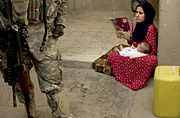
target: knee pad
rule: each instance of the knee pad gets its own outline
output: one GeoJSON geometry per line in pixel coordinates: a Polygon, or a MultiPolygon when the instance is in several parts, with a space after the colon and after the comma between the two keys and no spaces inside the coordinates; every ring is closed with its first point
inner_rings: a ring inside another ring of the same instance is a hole
{"type": "Polygon", "coordinates": [[[57,103],[57,108],[53,113],[56,117],[65,118],[69,117],[70,116],[69,103],[67,92],[65,90],[61,90],[60,92],[54,95],[53,95],[57,103]]]}

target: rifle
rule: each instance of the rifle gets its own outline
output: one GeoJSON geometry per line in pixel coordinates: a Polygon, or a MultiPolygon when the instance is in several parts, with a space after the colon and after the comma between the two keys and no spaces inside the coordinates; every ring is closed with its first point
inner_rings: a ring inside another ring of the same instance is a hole
{"type": "MultiPolygon", "coordinates": [[[[3,74],[4,72],[3,78],[4,76],[4,82],[7,82],[8,84],[8,85],[12,86],[13,96],[13,106],[15,107],[17,106],[16,99],[15,85],[18,83],[20,84],[21,90],[24,96],[26,109],[28,118],[34,118],[30,115],[29,106],[30,100],[29,93],[28,74],[28,72],[26,72],[25,66],[23,62],[22,55],[22,50],[28,50],[28,49],[23,41],[27,38],[25,33],[22,27],[17,27],[17,25],[13,25],[9,26],[4,28],[6,29],[1,30],[0,39],[0,49],[2,52],[6,52],[6,55],[7,67],[3,69],[3,74]]],[[[11,0],[4,0],[5,3],[6,1],[5,7],[4,5],[5,12],[1,12],[4,13],[3,16],[0,16],[2,18],[8,20],[11,22],[9,23],[13,23],[11,19],[12,19],[12,15],[11,10],[12,12],[11,0]]],[[[2,24],[4,24],[2,20],[0,22],[2,24]]]]}
{"type": "Polygon", "coordinates": [[[3,50],[6,52],[7,66],[8,67],[4,68],[4,72],[3,78],[4,76],[4,82],[7,82],[8,84],[8,85],[12,86],[13,94],[13,106],[15,107],[17,106],[16,99],[15,86],[18,82],[19,84],[22,92],[24,96],[26,109],[28,117],[29,118],[33,118],[30,116],[29,105],[30,100],[29,95],[29,89],[28,76],[28,72],[25,71],[25,66],[23,62],[22,55],[22,49],[21,44],[22,46],[20,39],[20,32],[13,30],[15,29],[10,28],[6,33],[9,34],[6,36],[8,36],[4,42],[6,46],[2,46],[7,48],[5,49],[6,50],[2,49],[3,50]]]}

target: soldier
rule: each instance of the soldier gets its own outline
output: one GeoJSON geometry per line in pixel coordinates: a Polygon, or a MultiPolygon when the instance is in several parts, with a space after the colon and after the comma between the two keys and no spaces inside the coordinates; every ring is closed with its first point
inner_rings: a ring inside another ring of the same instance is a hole
{"type": "MultiPolygon", "coordinates": [[[[34,89],[33,91],[34,85],[30,79],[29,72],[33,65],[34,65],[37,75],[41,92],[46,94],[47,100],[52,112],[49,116],[45,116],[51,118],[70,118],[69,104],[68,97],[66,92],[63,88],[63,86],[61,82],[62,78],[62,73],[61,56],[58,49],[55,45],[59,37],[64,34],[63,29],[65,28],[64,21],[64,16],[66,12],[67,6],[67,0],[9,0],[1,0],[0,5],[0,29],[7,29],[7,26],[11,26],[17,25],[18,29],[23,35],[20,36],[21,43],[21,57],[27,76],[29,88],[29,103],[30,104],[26,105],[28,114],[28,118],[35,118],[40,115],[36,112],[34,97],[34,89]],[[13,14],[9,13],[12,19],[11,20],[5,16],[7,11],[5,7],[7,7],[7,1],[9,1],[11,7],[12,13],[13,14]],[[29,25],[29,31],[31,31],[28,39],[27,30],[27,26],[29,25]],[[27,24],[29,19],[29,22],[32,24],[27,24]]],[[[6,54],[7,52],[0,49],[0,68],[4,75],[4,69],[8,67],[6,54]]],[[[26,100],[24,94],[23,96],[22,87],[17,82],[15,87],[17,95],[20,102],[26,104],[26,100]]]]}

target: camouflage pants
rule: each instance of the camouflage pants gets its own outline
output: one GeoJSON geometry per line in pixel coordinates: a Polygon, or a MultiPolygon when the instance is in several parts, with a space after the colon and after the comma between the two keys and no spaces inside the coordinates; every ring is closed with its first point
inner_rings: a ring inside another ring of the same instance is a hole
{"type": "Polygon", "coordinates": [[[57,93],[60,92],[63,86],[62,82],[61,84],[62,78],[62,69],[61,56],[58,49],[55,45],[55,43],[47,42],[47,49],[45,55],[44,60],[40,61],[34,60],[34,66],[37,73],[38,78],[41,91],[46,94],[49,106],[51,107],[52,111],[55,111],[57,107],[57,101],[54,100],[52,96],[52,95],[57,93]]]}
{"type": "MultiPolygon", "coordinates": [[[[34,66],[36,71],[39,84],[41,91],[41,92],[46,94],[48,101],[48,102],[50,106],[53,111],[56,110],[57,106],[57,104],[55,100],[53,99],[52,95],[53,95],[60,92],[62,88],[63,85],[61,83],[62,78],[62,74],[61,57],[58,49],[55,45],[55,42],[51,41],[50,41],[48,42],[47,43],[47,50],[44,50],[44,58],[41,60],[36,60],[36,59],[32,53],[28,51],[24,53],[23,59],[25,63],[26,67],[28,67],[28,74],[30,93],[30,98],[31,100],[34,99],[34,89],[33,91],[34,86],[31,80],[29,75],[29,71],[32,66],[32,62],[34,66]]],[[[28,25],[27,16],[27,9],[29,4],[29,0],[12,0],[12,9],[13,21],[21,24],[22,25],[28,25]]],[[[18,98],[21,103],[24,103],[24,98],[19,85],[17,83],[16,88],[18,98]]],[[[0,62],[0,66],[4,64],[1,64],[0,62]]],[[[35,30],[34,28],[33,32],[35,30]]],[[[34,44],[33,47],[35,47],[34,44]]],[[[39,50],[39,45],[38,48],[39,50]]],[[[30,49],[32,48],[31,46],[30,49]]]]}
{"type": "MultiPolygon", "coordinates": [[[[41,92],[46,94],[48,103],[51,108],[53,111],[56,110],[57,106],[56,102],[53,98],[52,95],[58,93],[62,90],[63,84],[61,83],[62,77],[62,72],[61,57],[58,48],[54,45],[56,44],[49,43],[45,52],[45,56],[43,60],[41,61],[39,61],[35,60],[29,52],[24,53],[23,57],[26,67],[28,67],[30,71],[30,69],[32,66],[32,61],[36,71],[39,84],[41,91],[41,92]]],[[[16,91],[18,98],[21,103],[25,103],[23,94],[22,93],[19,84],[17,84],[16,87],[16,91]]],[[[31,80],[28,71],[28,77],[30,92],[30,100],[33,100],[34,98],[34,86],[31,80]]]]}
{"type": "Polygon", "coordinates": [[[58,49],[53,43],[51,46],[51,44],[47,46],[47,50],[46,50],[44,59],[41,61],[34,60],[33,62],[34,64],[35,70],[36,70],[39,83],[41,91],[44,93],[52,93],[50,94],[56,93],[61,90],[62,84],[61,85],[62,76],[62,72],[61,57],[58,49]]]}

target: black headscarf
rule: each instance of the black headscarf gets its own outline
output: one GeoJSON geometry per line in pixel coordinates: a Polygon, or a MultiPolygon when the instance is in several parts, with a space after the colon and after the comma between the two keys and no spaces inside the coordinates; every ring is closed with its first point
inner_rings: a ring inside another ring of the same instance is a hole
{"type": "Polygon", "coordinates": [[[143,10],[145,15],[145,19],[144,21],[139,23],[137,22],[136,26],[133,32],[132,40],[136,42],[140,42],[144,40],[147,33],[149,27],[153,22],[155,15],[155,11],[151,4],[147,2],[143,2],[139,4],[136,8],[137,10],[137,7],[142,7],[143,10]]]}

